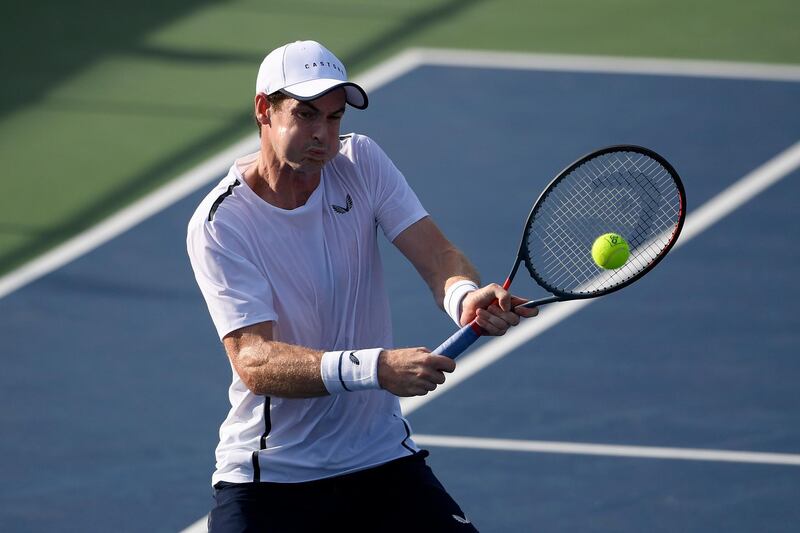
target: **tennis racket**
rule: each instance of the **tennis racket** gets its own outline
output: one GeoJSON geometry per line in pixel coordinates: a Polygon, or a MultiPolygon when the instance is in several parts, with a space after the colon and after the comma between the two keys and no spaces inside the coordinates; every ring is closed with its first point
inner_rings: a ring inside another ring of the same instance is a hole
{"type": "MultiPolygon", "coordinates": [[[[655,267],[675,244],[683,226],[686,209],[685,191],[679,176],[670,163],[652,150],[634,145],[617,145],[597,150],[575,161],[554,178],[538,198],[528,216],[515,262],[503,286],[509,288],[520,266],[523,262],[530,275],[550,296],[528,302],[518,307],[535,307],[555,302],[599,297],[616,291],[633,283],[655,267]],[[626,263],[617,269],[605,270],[594,262],[590,251],[596,238],[606,233],[616,233],[626,238],[631,252],[626,263]]],[[[456,358],[485,332],[474,321],[459,330],[432,352],[456,358]]]]}

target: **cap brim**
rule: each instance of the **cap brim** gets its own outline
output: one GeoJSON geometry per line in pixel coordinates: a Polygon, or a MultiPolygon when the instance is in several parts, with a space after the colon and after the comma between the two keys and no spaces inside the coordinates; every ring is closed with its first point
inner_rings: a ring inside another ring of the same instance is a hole
{"type": "Polygon", "coordinates": [[[335,89],[340,87],[344,88],[346,96],[346,102],[357,109],[365,109],[368,105],[368,98],[366,92],[357,84],[350,82],[345,82],[335,79],[316,79],[298,83],[290,86],[284,87],[281,91],[298,100],[305,101],[314,100],[335,89]]]}

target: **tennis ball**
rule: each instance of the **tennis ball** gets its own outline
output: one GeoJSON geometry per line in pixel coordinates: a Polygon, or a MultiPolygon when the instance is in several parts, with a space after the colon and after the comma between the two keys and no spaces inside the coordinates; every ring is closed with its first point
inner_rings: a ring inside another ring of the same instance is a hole
{"type": "Polygon", "coordinates": [[[615,233],[606,233],[597,238],[594,242],[591,251],[592,257],[597,265],[605,269],[615,269],[619,268],[625,264],[629,256],[630,251],[629,246],[623,237],[615,233]]]}

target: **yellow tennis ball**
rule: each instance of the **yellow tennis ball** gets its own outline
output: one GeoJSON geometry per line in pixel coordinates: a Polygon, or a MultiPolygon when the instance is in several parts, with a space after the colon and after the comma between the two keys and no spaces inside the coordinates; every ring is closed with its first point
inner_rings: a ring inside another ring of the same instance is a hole
{"type": "Polygon", "coordinates": [[[594,242],[591,251],[593,259],[598,266],[605,269],[617,269],[624,265],[628,259],[630,253],[629,246],[625,239],[621,236],[615,233],[606,233],[597,238],[594,242]]]}

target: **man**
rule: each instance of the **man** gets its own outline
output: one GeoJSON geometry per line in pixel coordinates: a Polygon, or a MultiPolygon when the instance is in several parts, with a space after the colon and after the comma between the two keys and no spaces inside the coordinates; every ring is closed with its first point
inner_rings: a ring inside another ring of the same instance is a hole
{"type": "MultiPolygon", "coordinates": [[[[398,396],[424,395],[441,385],[456,363],[423,347],[391,350],[391,323],[378,250],[377,226],[412,263],[433,291],[434,298],[460,325],[475,319],[488,334],[499,335],[520,320],[512,306],[524,302],[494,284],[479,289],[476,270],[436,227],[396,167],[370,138],[353,134],[340,136],[340,123],[347,104],[363,110],[369,103],[364,89],[348,81],[343,64],[318,42],[306,41],[284,45],[266,56],[258,73],[254,108],[260,134],[260,151],[235,161],[228,174],[202,202],[189,223],[187,245],[194,272],[232,366],[231,411],[221,427],[214,484],[216,504],[209,517],[210,531],[319,531],[332,528],[348,531],[475,531],[472,525],[425,464],[427,452],[418,448],[400,411],[398,396]]],[[[520,312],[532,317],[536,310],[520,312]]]]}

